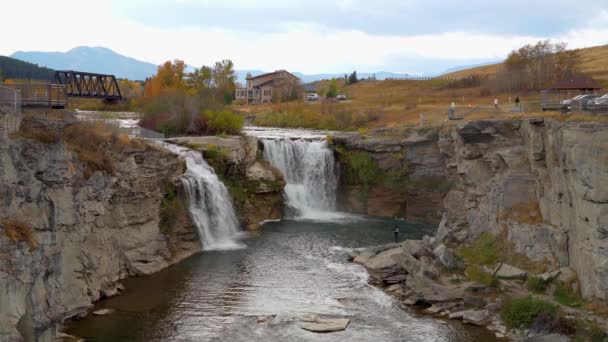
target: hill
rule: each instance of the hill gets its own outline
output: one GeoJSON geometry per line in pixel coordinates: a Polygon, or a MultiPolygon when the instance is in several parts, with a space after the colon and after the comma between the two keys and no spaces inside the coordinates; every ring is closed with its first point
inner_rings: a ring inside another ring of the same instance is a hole
{"type": "MultiPolygon", "coordinates": [[[[580,59],[580,68],[582,72],[589,75],[606,87],[608,87],[608,45],[602,45],[604,46],[599,46],[581,49],[576,50],[580,59]]],[[[451,76],[462,76],[477,75],[484,76],[496,73],[502,65],[501,63],[475,67],[447,74],[451,76]]]]}
{"type": "Polygon", "coordinates": [[[26,79],[50,81],[53,80],[54,74],[54,70],[16,59],[4,56],[0,56],[0,71],[4,79],[26,79]]]}
{"type": "Polygon", "coordinates": [[[131,80],[142,80],[156,73],[157,67],[155,64],[145,62],[129,57],[124,56],[104,47],[89,47],[84,46],[74,48],[66,52],[40,52],[32,51],[28,52],[22,51],[15,52],[11,57],[32,63],[34,63],[58,70],[74,70],[99,73],[113,74],[120,78],[127,78],[131,80]]]}

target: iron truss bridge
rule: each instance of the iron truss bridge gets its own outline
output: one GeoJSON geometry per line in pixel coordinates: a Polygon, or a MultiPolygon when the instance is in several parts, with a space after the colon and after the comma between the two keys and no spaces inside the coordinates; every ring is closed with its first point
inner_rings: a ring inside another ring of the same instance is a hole
{"type": "Polygon", "coordinates": [[[67,96],[72,97],[94,98],[103,99],[109,102],[115,102],[123,99],[116,79],[114,75],[99,74],[75,71],[64,70],[62,71],[56,71],[54,83],[66,86],[67,96]]]}

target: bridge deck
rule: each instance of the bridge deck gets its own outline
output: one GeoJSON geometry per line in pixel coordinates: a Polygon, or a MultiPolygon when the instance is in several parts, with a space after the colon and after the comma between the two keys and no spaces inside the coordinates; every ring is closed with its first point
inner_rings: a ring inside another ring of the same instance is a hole
{"type": "Polygon", "coordinates": [[[5,87],[11,88],[19,91],[19,101],[21,106],[35,106],[57,108],[65,108],[67,104],[67,95],[65,86],[56,84],[4,84],[5,87]]]}

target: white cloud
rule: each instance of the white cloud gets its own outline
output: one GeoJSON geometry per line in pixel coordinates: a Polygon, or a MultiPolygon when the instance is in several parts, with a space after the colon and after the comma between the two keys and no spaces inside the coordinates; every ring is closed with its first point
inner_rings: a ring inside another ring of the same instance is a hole
{"type": "MultiPolygon", "coordinates": [[[[361,31],[343,30],[311,23],[284,23],[283,30],[277,33],[261,33],[232,30],[221,28],[164,28],[152,27],[115,15],[111,4],[70,0],[58,2],[29,0],[4,4],[10,13],[18,14],[3,17],[3,26],[17,28],[14,35],[3,34],[0,54],[9,54],[17,50],[62,51],[82,45],[108,47],[122,54],[157,64],[169,59],[179,58],[194,66],[209,64],[217,60],[231,58],[239,69],[254,69],[271,70],[282,68],[309,73],[345,71],[345,66],[357,66],[358,70],[374,71],[382,69],[390,59],[394,63],[395,56],[456,60],[501,58],[514,48],[545,38],[529,36],[503,36],[479,33],[449,32],[438,34],[406,36],[372,35],[361,31]]],[[[570,47],[582,47],[608,43],[608,12],[602,11],[589,21],[589,26],[568,33],[554,39],[568,42],[570,47]]],[[[255,5],[253,0],[232,0],[244,4],[255,5]]],[[[342,6],[351,6],[357,2],[344,0],[342,6]]],[[[393,70],[407,72],[412,70],[393,70]]]]}

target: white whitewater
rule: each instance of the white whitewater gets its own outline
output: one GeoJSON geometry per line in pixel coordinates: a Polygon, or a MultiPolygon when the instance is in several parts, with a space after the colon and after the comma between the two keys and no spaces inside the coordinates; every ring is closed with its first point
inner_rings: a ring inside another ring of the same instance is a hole
{"type": "Polygon", "coordinates": [[[289,138],[269,139],[262,139],[264,146],[264,158],[276,167],[282,171],[286,181],[286,185],[284,190],[288,207],[294,212],[293,218],[303,219],[326,220],[341,218],[343,214],[336,212],[336,192],[338,185],[338,176],[337,167],[333,153],[328,147],[325,139],[308,140],[304,139],[293,140],[289,138]]]}
{"type": "Polygon", "coordinates": [[[197,228],[204,250],[223,250],[245,248],[244,244],[239,243],[240,229],[228,191],[212,169],[203,158],[200,152],[170,144],[164,146],[174,153],[181,155],[186,159],[187,169],[185,174],[180,177],[189,198],[189,212],[192,219],[197,228]]]}

